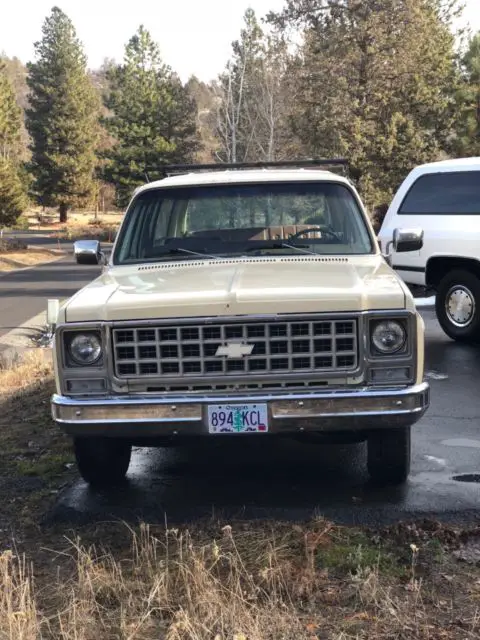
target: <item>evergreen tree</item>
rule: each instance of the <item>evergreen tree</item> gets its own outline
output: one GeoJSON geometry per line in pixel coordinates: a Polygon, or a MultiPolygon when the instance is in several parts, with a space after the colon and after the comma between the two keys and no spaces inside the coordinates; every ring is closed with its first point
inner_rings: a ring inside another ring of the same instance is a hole
{"type": "Polygon", "coordinates": [[[30,169],[34,177],[33,188],[38,202],[45,206],[58,206],[62,223],[66,221],[68,210],[75,206],[85,206],[91,199],[94,187],[95,151],[97,136],[98,100],[87,72],[85,56],[71,21],[58,7],[54,7],[44,22],[41,41],[35,43],[36,61],[28,64],[29,75],[28,79],[30,107],[27,111],[27,127],[32,139],[32,157],[30,169]]]}
{"type": "Polygon", "coordinates": [[[7,226],[14,224],[18,217],[25,209],[27,205],[27,201],[23,184],[18,170],[18,166],[12,161],[4,158],[0,158],[0,227],[7,226]]]}
{"type": "Polygon", "coordinates": [[[22,213],[26,206],[25,189],[21,179],[19,157],[21,153],[21,110],[17,104],[14,89],[6,75],[4,63],[0,62],[0,226],[13,224],[18,216],[22,213]]]}
{"type": "Polygon", "coordinates": [[[6,74],[5,64],[0,60],[0,158],[4,160],[13,159],[17,158],[19,151],[21,128],[21,109],[17,104],[14,90],[6,74]]]}
{"type": "Polygon", "coordinates": [[[161,165],[174,162],[191,162],[194,158],[198,145],[196,129],[196,110],[194,102],[175,74],[162,61],[158,47],[148,32],[142,25],[126,46],[123,64],[110,69],[108,73],[110,88],[105,104],[111,115],[103,120],[108,131],[116,141],[112,149],[106,151],[106,156],[109,162],[105,168],[105,179],[115,185],[118,205],[124,206],[128,201],[134,188],[146,181],[161,177],[161,165]]]}
{"type": "Polygon", "coordinates": [[[459,116],[457,135],[454,147],[457,154],[464,156],[480,156],[480,31],[471,39],[467,50],[461,62],[462,82],[457,97],[457,109],[459,116]]]}
{"type": "Polygon", "coordinates": [[[20,131],[18,139],[16,143],[16,149],[15,153],[20,161],[24,162],[28,160],[30,156],[28,147],[29,145],[29,137],[25,126],[24,113],[28,105],[28,99],[27,72],[26,67],[17,57],[9,58],[5,56],[0,56],[0,69],[3,69],[0,74],[3,72],[10,82],[14,92],[16,102],[20,109],[20,131]]]}
{"type": "Polygon", "coordinates": [[[454,40],[450,20],[458,0],[377,0],[370,2],[355,0],[287,0],[287,10],[280,16],[271,16],[272,20],[282,26],[300,25],[303,31],[304,42],[291,74],[295,79],[296,102],[290,116],[292,129],[301,138],[308,156],[347,156],[352,163],[357,180],[367,203],[372,206],[389,200],[400,182],[414,165],[439,158],[448,146],[454,129],[455,115],[454,95],[459,82],[455,62],[454,40]]]}

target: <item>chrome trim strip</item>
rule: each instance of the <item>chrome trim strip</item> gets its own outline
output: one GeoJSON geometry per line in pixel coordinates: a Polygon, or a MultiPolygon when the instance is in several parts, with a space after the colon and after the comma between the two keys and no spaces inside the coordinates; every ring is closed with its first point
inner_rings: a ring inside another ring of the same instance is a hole
{"type": "MultiPolygon", "coordinates": [[[[148,424],[171,430],[178,424],[197,426],[201,431],[205,423],[204,413],[208,404],[243,404],[251,402],[268,404],[271,423],[282,429],[281,424],[295,422],[294,430],[302,430],[302,423],[322,418],[333,422],[345,418],[351,418],[355,423],[359,418],[404,416],[412,424],[420,418],[429,406],[429,385],[425,382],[411,387],[370,390],[319,392],[297,394],[233,395],[228,398],[207,395],[202,397],[174,396],[167,398],[142,398],[130,396],[80,399],[56,395],[52,396],[52,415],[59,425],[78,428],[77,434],[82,434],[82,425],[101,426],[148,424]]],[[[317,422],[309,427],[314,430],[325,430],[326,425],[317,422]]]]}

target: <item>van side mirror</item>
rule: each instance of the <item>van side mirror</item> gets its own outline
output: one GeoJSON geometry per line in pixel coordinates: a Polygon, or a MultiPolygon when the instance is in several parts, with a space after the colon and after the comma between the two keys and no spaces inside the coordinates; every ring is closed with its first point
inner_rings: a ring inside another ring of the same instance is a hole
{"type": "Polygon", "coordinates": [[[406,252],[418,251],[422,249],[423,245],[424,233],[423,229],[418,228],[416,229],[408,229],[396,228],[393,233],[393,251],[397,253],[406,252]]]}

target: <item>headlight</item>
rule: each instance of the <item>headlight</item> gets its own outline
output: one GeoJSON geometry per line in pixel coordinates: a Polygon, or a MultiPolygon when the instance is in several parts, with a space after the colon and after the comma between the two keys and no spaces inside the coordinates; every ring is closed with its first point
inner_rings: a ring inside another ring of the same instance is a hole
{"type": "Polygon", "coordinates": [[[100,337],[98,334],[92,333],[87,333],[83,334],[79,333],[74,336],[68,343],[68,353],[75,364],[85,366],[93,365],[99,360],[102,354],[102,347],[100,337]]]}
{"type": "Polygon", "coordinates": [[[374,324],[371,336],[371,340],[374,347],[377,351],[383,354],[393,354],[399,351],[404,347],[406,340],[406,332],[401,323],[397,321],[381,321],[374,324]]]}

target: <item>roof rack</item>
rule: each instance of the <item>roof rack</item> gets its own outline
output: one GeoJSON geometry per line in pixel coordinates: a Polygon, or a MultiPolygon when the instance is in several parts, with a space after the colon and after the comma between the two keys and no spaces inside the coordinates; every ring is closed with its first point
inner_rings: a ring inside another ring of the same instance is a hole
{"type": "Polygon", "coordinates": [[[334,158],[330,159],[312,159],[291,161],[251,162],[229,163],[184,164],[179,164],[165,165],[159,168],[165,177],[176,174],[196,172],[197,171],[222,171],[227,170],[250,169],[284,168],[325,167],[338,167],[342,169],[344,174],[348,172],[349,161],[342,158],[334,158]]]}

